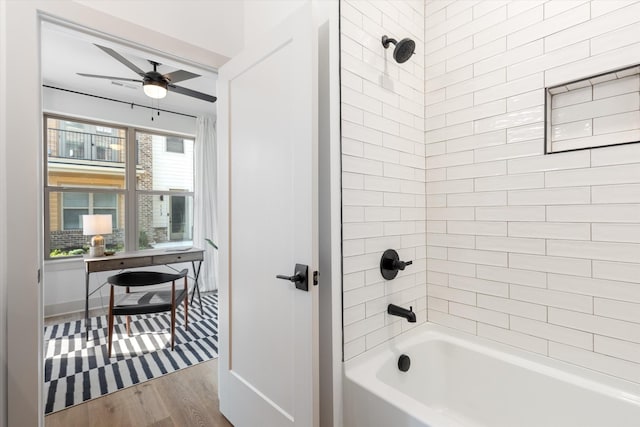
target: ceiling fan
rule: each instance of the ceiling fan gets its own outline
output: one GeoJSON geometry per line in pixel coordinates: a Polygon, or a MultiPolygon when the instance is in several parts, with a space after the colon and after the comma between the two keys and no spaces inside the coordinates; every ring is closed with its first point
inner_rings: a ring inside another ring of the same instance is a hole
{"type": "Polygon", "coordinates": [[[140,76],[143,80],[137,79],[80,73],[76,73],[80,76],[142,83],[145,94],[150,97],[157,99],[164,98],[168,91],[175,92],[209,102],[214,102],[218,99],[214,96],[175,85],[175,83],[201,76],[184,70],[179,70],[166,74],[162,74],[157,71],[157,67],[160,63],[150,60],[149,61],[153,67],[153,71],[145,72],[134,64],[112,49],[107,47],[94,44],[99,48],[140,76]]]}

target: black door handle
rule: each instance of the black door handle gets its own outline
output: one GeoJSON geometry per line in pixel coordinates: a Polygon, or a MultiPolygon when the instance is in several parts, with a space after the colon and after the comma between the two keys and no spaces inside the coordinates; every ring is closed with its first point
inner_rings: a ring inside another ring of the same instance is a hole
{"type": "Polygon", "coordinates": [[[296,264],[294,272],[296,272],[291,276],[281,275],[277,275],[276,278],[290,281],[295,284],[296,288],[304,291],[308,291],[308,265],[296,264]]]}
{"type": "Polygon", "coordinates": [[[288,280],[295,283],[295,282],[300,281],[304,278],[303,277],[300,273],[298,273],[293,276],[279,275],[276,276],[276,278],[281,279],[288,280]]]}

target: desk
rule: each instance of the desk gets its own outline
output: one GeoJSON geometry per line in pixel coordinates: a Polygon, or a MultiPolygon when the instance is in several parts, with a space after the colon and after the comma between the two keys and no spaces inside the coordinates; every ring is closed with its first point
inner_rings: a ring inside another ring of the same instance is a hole
{"type": "Polygon", "coordinates": [[[197,292],[201,310],[202,308],[198,280],[202,263],[204,256],[204,250],[192,247],[185,249],[156,249],[117,253],[113,256],[91,257],[84,257],[85,269],[85,315],[86,335],[88,340],[89,322],[89,305],[88,307],[90,293],[89,289],[90,277],[91,273],[161,265],[191,262],[194,274],[194,289],[192,294],[191,305],[197,292]]]}

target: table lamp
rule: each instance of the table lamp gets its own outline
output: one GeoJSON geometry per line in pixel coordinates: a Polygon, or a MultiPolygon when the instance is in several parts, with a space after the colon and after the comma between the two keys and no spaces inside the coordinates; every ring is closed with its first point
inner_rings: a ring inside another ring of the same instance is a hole
{"type": "Polygon", "coordinates": [[[83,227],[83,235],[92,235],[90,246],[90,251],[89,253],[90,257],[97,257],[104,256],[105,242],[104,238],[101,234],[112,234],[112,214],[96,214],[94,215],[82,215],[83,227]]]}

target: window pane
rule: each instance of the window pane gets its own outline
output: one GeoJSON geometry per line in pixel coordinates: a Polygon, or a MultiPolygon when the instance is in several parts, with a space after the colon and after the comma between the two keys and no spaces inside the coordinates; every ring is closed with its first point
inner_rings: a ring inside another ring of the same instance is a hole
{"type": "Polygon", "coordinates": [[[180,196],[165,194],[167,195],[138,195],[138,201],[139,249],[191,245],[192,241],[193,221],[193,196],[180,196]]]}
{"type": "Polygon", "coordinates": [[[94,193],[93,204],[94,207],[116,207],[117,203],[117,194],[109,193],[94,193]]]}
{"type": "Polygon", "coordinates": [[[89,193],[76,193],[70,192],[63,194],[63,203],[64,203],[63,207],[66,208],[80,207],[89,208],[89,193]]]}
{"type": "Polygon", "coordinates": [[[137,189],[142,190],[169,191],[175,190],[180,191],[193,191],[194,185],[194,140],[137,132],[136,136],[137,148],[137,189]]]}
{"type": "Polygon", "coordinates": [[[64,208],[63,212],[64,230],[77,230],[82,229],[82,219],[81,215],[85,215],[89,213],[89,209],[70,209],[64,208]]]}
{"type": "Polygon", "coordinates": [[[50,192],[49,197],[49,258],[55,258],[81,255],[88,252],[88,246],[92,236],[84,236],[82,230],[82,215],[91,214],[112,214],[112,234],[104,235],[107,249],[119,251],[124,250],[124,221],[125,199],[124,194],[106,194],[116,203],[110,208],[96,208],[91,206],[79,207],[67,206],[68,201],[79,204],[79,200],[84,196],[87,203],[106,193],[50,192]]]}
{"type": "Polygon", "coordinates": [[[83,187],[89,186],[111,188],[125,188],[125,181],[126,133],[124,129],[102,127],[84,123],[47,118],[47,162],[48,171],[47,182],[48,186],[83,187]]]}
{"type": "Polygon", "coordinates": [[[166,150],[167,152],[178,153],[184,153],[184,141],[182,138],[172,137],[167,137],[166,140],[166,150]]]}

